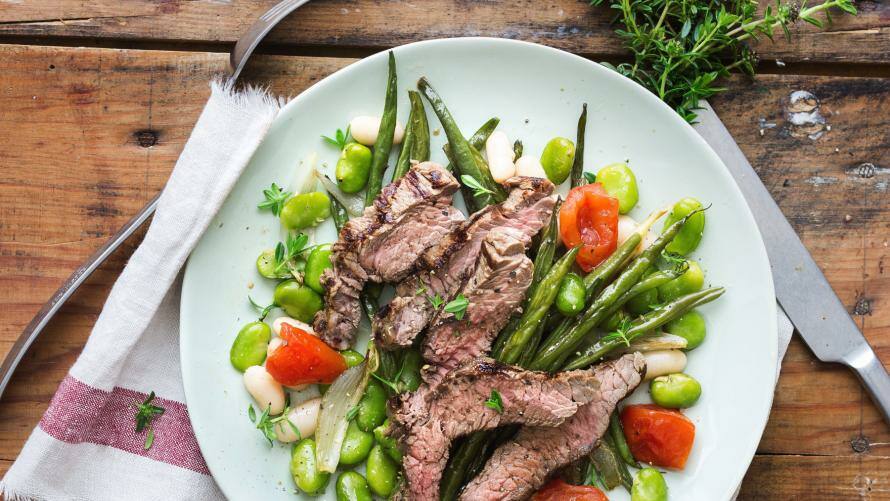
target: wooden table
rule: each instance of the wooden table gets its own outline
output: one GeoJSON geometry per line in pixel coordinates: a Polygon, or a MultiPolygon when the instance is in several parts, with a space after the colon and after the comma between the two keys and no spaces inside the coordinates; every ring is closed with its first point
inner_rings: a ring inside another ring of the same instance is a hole
{"type": "MultiPolygon", "coordinates": [[[[5,352],[27,322],[71,271],[162,187],[208,95],[208,79],[224,70],[232,43],[273,1],[93,0],[0,1],[0,312],[0,352],[5,352]]],[[[825,32],[809,26],[797,28],[794,41],[758,44],[760,76],[754,81],[739,77],[726,82],[730,90],[712,103],[887,366],[890,360],[890,4],[880,0],[859,2],[859,17],[841,17],[825,32]],[[811,130],[794,125],[786,117],[790,92],[809,91],[817,98],[826,126],[811,130]]],[[[480,35],[525,39],[576,52],[595,60],[620,61],[628,56],[609,29],[610,12],[578,0],[459,1],[330,0],[310,3],[273,32],[247,71],[248,80],[270,83],[275,92],[293,95],[358,58],[395,45],[428,38],[480,35]]],[[[818,362],[796,336],[784,361],[770,421],[742,489],[742,499],[890,499],[890,432],[853,375],[843,368],[818,362]]],[[[25,358],[0,404],[0,471],[6,471],[46,407],[57,386],[81,350],[109,290],[139,239],[134,238],[97,272],[66,305],[25,358]]]]}

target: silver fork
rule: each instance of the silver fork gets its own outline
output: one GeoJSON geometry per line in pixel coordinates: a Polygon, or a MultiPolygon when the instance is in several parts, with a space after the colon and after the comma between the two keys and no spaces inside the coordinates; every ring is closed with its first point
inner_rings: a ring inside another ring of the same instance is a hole
{"type": "MultiPolygon", "coordinates": [[[[74,271],[28,324],[7,353],[0,367],[0,397],[2,397],[15,369],[28,349],[53,317],[78,288],[124,241],[135,233],[155,212],[160,194],[157,194],[132,218],[85,262],[74,271]]],[[[283,0],[264,13],[237,42],[230,55],[229,70],[232,79],[237,79],[250,56],[268,32],[291,12],[310,0],[283,0]]]]}

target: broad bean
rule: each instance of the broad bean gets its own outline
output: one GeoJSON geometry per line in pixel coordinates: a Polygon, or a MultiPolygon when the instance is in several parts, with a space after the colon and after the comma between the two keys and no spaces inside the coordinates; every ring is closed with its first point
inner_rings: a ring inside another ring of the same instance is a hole
{"type": "Polygon", "coordinates": [[[600,169],[596,176],[597,182],[602,184],[603,187],[609,195],[619,200],[619,212],[624,215],[631,210],[636,204],[639,198],[638,187],[636,178],[632,170],[625,163],[614,163],[606,166],[600,169]]]}
{"type": "Polygon", "coordinates": [[[375,380],[370,380],[364,394],[358,404],[358,413],[354,420],[359,428],[363,431],[368,432],[373,432],[374,428],[379,426],[386,420],[386,412],[387,392],[379,382],[375,380]]]}
{"type": "Polygon", "coordinates": [[[316,458],[316,448],[314,439],[306,438],[295,444],[292,450],[290,466],[290,471],[295,483],[300,490],[310,495],[319,493],[324,490],[328,483],[330,478],[330,473],[322,472],[318,470],[316,458]]]}
{"type": "Polygon", "coordinates": [[[700,209],[704,208],[699,200],[689,197],[679,201],[673,206],[664,223],[664,229],[668,228],[674,223],[684,218],[695,211],[699,211],[690,217],[686,222],[680,231],[671,242],[667,245],[666,250],[670,252],[674,252],[683,255],[687,255],[697,248],[701,240],[705,225],[705,212],[700,209]]]}
{"type": "Polygon", "coordinates": [[[312,321],[316,313],[323,308],[323,300],[319,294],[307,286],[298,283],[294,280],[287,280],[280,283],[276,288],[273,295],[274,303],[280,307],[290,316],[302,322],[308,323],[312,321]]]}
{"type": "Polygon", "coordinates": [[[668,487],[663,477],[659,471],[653,468],[645,468],[638,471],[634,478],[631,493],[631,501],[667,501],[668,497],[668,487]]]}
{"type": "Polygon", "coordinates": [[[241,328],[230,350],[230,363],[238,370],[243,372],[252,366],[261,365],[265,360],[269,343],[271,338],[272,329],[265,323],[261,321],[256,321],[247,324],[241,328]]]}
{"type": "Polygon", "coordinates": [[[324,287],[321,282],[321,276],[324,271],[332,267],[330,256],[332,251],[330,244],[323,244],[315,247],[310,253],[307,259],[304,274],[304,284],[320,294],[325,292],[324,287]]]}
{"type": "Polygon", "coordinates": [[[418,389],[422,380],[420,372],[423,364],[423,360],[418,350],[411,349],[406,351],[403,356],[401,373],[399,379],[402,389],[409,391],[414,391],[418,389]]]}
{"type": "Polygon", "coordinates": [[[280,217],[284,226],[290,229],[302,229],[316,226],[331,215],[331,205],[330,200],[327,194],[322,192],[311,192],[296,195],[287,201],[281,210],[280,217]]]}
{"type": "Polygon", "coordinates": [[[665,332],[685,338],[687,341],[686,351],[692,350],[701,344],[704,340],[706,336],[706,324],[703,316],[698,311],[693,310],[668,323],[665,327],[665,332]]]}
{"type": "Polygon", "coordinates": [[[358,143],[347,143],[343,149],[336,165],[335,174],[338,186],[343,193],[356,193],[362,190],[366,185],[369,177],[372,155],[371,151],[368,147],[358,143]]]}
{"type": "Polygon", "coordinates": [[[550,140],[545,147],[542,153],[540,162],[549,180],[558,185],[565,181],[570,174],[574,160],[575,150],[575,145],[571,140],[563,137],[557,137],[550,140]]]}
{"type": "Polygon", "coordinates": [[[394,437],[388,435],[390,426],[390,420],[386,419],[383,424],[374,430],[374,436],[377,443],[382,446],[384,451],[388,454],[391,459],[397,463],[401,463],[402,459],[402,454],[397,441],[394,437]]]}
{"type": "Polygon", "coordinates": [[[697,402],[701,395],[702,390],[699,382],[690,376],[683,373],[676,373],[657,377],[650,382],[650,393],[652,398],[655,403],[662,407],[676,409],[686,408],[692,406],[697,402]]]}
{"type": "Polygon", "coordinates": [[[386,498],[393,492],[397,484],[399,469],[398,465],[394,463],[384,450],[382,446],[379,444],[373,447],[368,457],[367,462],[366,471],[367,481],[373,493],[381,497],[386,498]]]}
{"type": "Polygon", "coordinates": [[[342,355],[347,366],[349,368],[356,366],[360,364],[364,361],[364,356],[354,350],[348,349],[340,352],[341,356],[342,355]]]}
{"type": "Polygon", "coordinates": [[[275,259],[275,251],[272,249],[267,249],[259,255],[256,261],[256,267],[261,276],[273,279],[289,277],[289,273],[287,270],[279,271],[278,268],[278,264],[275,259]]]}
{"type": "Polygon", "coordinates": [[[704,284],[704,274],[700,266],[696,261],[688,260],[688,269],[678,277],[658,287],[658,295],[661,301],[666,302],[671,301],[681,296],[701,290],[704,284]]]}
{"type": "Polygon", "coordinates": [[[575,316],[583,310],[585,305],[586,288],[581,277],[575,273],[570,272],[566,274],[562,281],[555,301],[557,309],[565,316],[570,317],[575,316]]]}
{"type": "Polygon", "coordinates": [[[366,459],[374,443],[374,437],[372,433],[366,432],[360,429],[354,419],[349,423],[344,440],[341,447],[340,464],[353,465],[358,464],[366,459]]]}
{"type": "Polygon", "coordinates": [[[336,483],[336,489],[337,501],[372,501],[373,497],[366,479],[360,473],[353,471],[347,471],[340,474],[336,483]]]}

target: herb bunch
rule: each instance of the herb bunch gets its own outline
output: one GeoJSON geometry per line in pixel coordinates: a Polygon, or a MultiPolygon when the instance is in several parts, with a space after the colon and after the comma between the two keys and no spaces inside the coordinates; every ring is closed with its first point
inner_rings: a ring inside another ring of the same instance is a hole
{"type": "MultiPolygon", "coordinates": [[[[775,31],[781,28],[787,38],[791,38],[790,26],[799,21],[807,22],[821,28],[824,24],[816,15],[822,11],[831,23],[830,8],[856,15],[857,10],[852,0],[827,0],[808,7],[806,0],[801,3],[784,3],[780,0],[758,13],[758,2],[754,0],[609,0],[611,8],[618,11],[616,32],[633,54],[633,63],[623,63],[616,66],[606,65],[641,84],[671,106],[687,121],[694,122],[699,101],[725,89],[714,83],[734,70],[753,76],[758,58],[747,42],[763,36],[772,40],[775,31]]],[[[603,5],[607,0],[591,0],[592,5],[603,5]]]]}

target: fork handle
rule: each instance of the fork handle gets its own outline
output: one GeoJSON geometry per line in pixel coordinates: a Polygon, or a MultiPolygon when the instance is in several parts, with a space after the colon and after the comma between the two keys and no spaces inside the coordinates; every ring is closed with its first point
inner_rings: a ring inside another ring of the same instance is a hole
{"type": "Polygon", "coordinates": [[[233,80],[237,78],[252,53],[269,31],[291,12],[310,0],[283,0],[261,15],[259,19],[252,24],[245,34],[240,37],[230,55],[229,70],[233,80]]]}
{"type": "Polygon", "coordinates": [[[0,398],[7,386],[16,367],[26,352],[54,315],[86,279],[129,237],[155,212],[160,193],[152,198],[147,204],[85,262],[73,272],[39,311],[19,336],[5,357],[0,365],[0,398]]]}

